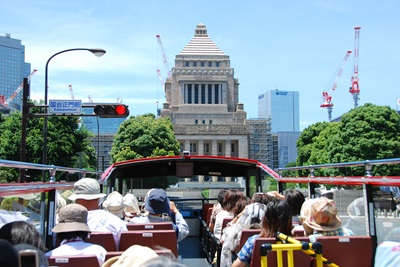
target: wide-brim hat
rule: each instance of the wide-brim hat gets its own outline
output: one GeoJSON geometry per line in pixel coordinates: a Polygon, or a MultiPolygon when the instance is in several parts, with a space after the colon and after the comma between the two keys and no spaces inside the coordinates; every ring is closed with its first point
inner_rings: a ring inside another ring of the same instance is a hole
{"type": "Polygon", "coordinates": [[[303,211],[302,218],[304,217],[303,223],[307,226],[317,231],[331,231],[339,229],[341,226],[341,221],[338,215],[338,211],[333,200],[329,199],[325,197],[319,197],[310,202],[306,204],[305,210],[303,211]]]}
{"type": "Polygon", "coordinates": [[[91,231],[87,224],[87,219],[88,213],[87,209],[83,206],[79,204],[72,203],[67,205],[60,208],[58,215],[58,224],[51,231],[56,233],[69,232],[82,231],[85,232],[91,232],[91,231]]]}
{"type": "Polygon", "coordinates": [[[161,214],[169,212],[170,208],[170,205],[169,200],[165,191],[166,190],[160,189],[151,189],[145,200],[145,210],[146,210],[152,214],[161,214]]]}
{"type": "Polygon", "coordinates": [[[125,206],[123,202],[123,198],[121,194],[115,190],[108,195],[106,200],[103,203],[103,207],[109,212],[115,215],[120,218],[122,218],[124,215],[124,210],[125,206]]]}
{"type": "Polygon", "coordinates": [[[103,267],[117,267],[136,266],[140,266],[148,261],[159,257],[155,251],[148,247],[137,245],[133,245],[126,250],[120,255],[122,256],[116,256],[108,259],[102,266],[103,267]]]}
{"type": "Polygon", "coordinates": [[[98,199],[103,197],[107,195],[103,193],[100,193],[100,186],[97,180],[96,180],[92,178],[83,178],[75,183],[74,185],[73,194],[67,198],[70,200],[82,199],[89,200],[98,199]]]}

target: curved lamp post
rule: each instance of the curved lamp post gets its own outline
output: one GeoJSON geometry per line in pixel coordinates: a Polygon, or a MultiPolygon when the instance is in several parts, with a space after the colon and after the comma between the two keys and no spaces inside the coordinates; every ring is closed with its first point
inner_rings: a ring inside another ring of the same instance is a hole
{"type": "MultiPolygon", "coordinates": [[[[63,53],[73,51],[87,51],[91,52],[98,57],[104,56],[103,55],[107,52],[103,49],[99,48],[72,48],[74,49],[69,49],[57,52],[48,59],[45,66],[45,94],[44,103],[47,107],[48,104],[48,66],[50,61],[56,56],[63,53]]],[[[44,117],[43,135],[44,139],[43,146],[43,164],[46,165],[47,163],[47,117],[44,117]]],[[[46,174],[44,170],[42,176],[42,181],[46,183],[46,174]]],[[[45,109],[45,113],[47,113],[47,108],[46,106],[45,109]]]]}

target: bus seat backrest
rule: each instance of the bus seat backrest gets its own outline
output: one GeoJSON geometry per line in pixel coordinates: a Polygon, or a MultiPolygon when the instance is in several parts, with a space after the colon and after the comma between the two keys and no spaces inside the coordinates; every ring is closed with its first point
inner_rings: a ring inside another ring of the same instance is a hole
{"type": "Polygon", "coordinates": [[[223,230],[227,225],[230,221],[232,221],[233,218],[224,218],[222,224],[221,232],[222,234],[223,230]]]}
{"type": "Polygon", "coordinates": [[[103,247],[107,251],[116,251],[118,250],[116,247],[115,241],[111,232],[91,232],[90,235],[85,241],[86,242],[99,245],[103,247]]]}
{"type": "Polygon", "coordinates": [[[203,220],[207,221],[207,215],[210,208],[212,209],[214,204],[210,203],[204,203],[202,207],[201,216],[203,220]]]}
{"type": "Polygon", "coordinates": [[[167,249],[171,250],[175,257],[178,257],[177,243],[176,232],[173,230],[140,230],[136,231],[126,231],[121,233],[120,244],[119,250],[123,251],[135,244],[149,247],[153,249],[167,249]]]}
{"type": "Polygon", "coordinates": [[[207,224],[207,226],[209,226],[211,219],[211,217],[213,209],[211,206],[208,210],[205,218],[207,219],[205,220],[207,224]]]}
{"type": "MultiPolygon", "coordinates": [[[[252,257],[250,266],[255,267],[261,267],[261,260],[260,251],[261,245],[265,243],[276,244],[276,238],[257,238],[254,244],[252,257]]],[[[296,250],[293,252],[294,256],[294,266],[310,266],[311,262],[311,256],[306,254],[300,250],[296,250]]],[[[268,266],[277,266],[277,255],[275,251],[273,251],[268,253],[268,266]]],[[[283,251],[283,266],[287,266],[287,253],[283,251]]],[[[302,237],[296,240],[303,242],[309,242],[308,237],[302,237]]]]}
{"type": "Polygon", "coordinates": [[[373,260],[371,255],[373,255],[373,249],[372,240],[370,236],[324,236],[322,237],[318,237],[316,241],[322,243],[323,257],[339,266],[365,267],[369,267],[373,265],[373,260]]]}
{"type": "Polygon", "coordinates": [[[172,222],[165,221],[167,222],[159,222],[141,223],[131,223],[127,224],[127,229],[130,230],[169,230],[173,229],[172,222]]]}
{"type": "Polygon", "coordinates": [[[293,231],[293,237],[300,237],[304,236],[305,232],[304,234],[304,228],[295,228],[293,231]]]}
{"type": "Polygon", "coordinates": [[[99,267],[99,263],[97,257],[94,255],[78,255],[74,256],[52,256],[48,258],[49,262],[49,266],[68,267],[84,266],[87,267],[99,267]]]}
{"type": "Polygon", "coordinates": [[[241,233],[241,236],[239,244],[239,250],[241,249],[249,237],[258,234],[260,234],[261,229],[243,229],[241,233]]]}

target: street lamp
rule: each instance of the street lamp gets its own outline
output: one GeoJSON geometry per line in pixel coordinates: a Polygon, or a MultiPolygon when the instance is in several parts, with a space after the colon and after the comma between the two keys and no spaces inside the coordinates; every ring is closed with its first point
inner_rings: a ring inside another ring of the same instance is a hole
{"type": "MultiPolygon", "coordinates": [[[[61,51],[58,52],[53,55],[47,60],[45,68],[45,99],[44,97],[45,112],[43,113],[47,113],[48,97],[48,66],[51,59],[58,55],[66,52],[75,51],[89,51],[91,52],[98,57],[104,56],[103,55],[107,52],[103,49],[99,48],[72,48],[74,49],[69,49],[61,51]]],[[[43,164],[46,165],[47,163],[47,117],[44,117],[43,135],[44,139],[43,146],[43,164]]],[[[46,176],[45,171],[43,171],[42,176],[42,181],[46,183],[46,176]]]]}

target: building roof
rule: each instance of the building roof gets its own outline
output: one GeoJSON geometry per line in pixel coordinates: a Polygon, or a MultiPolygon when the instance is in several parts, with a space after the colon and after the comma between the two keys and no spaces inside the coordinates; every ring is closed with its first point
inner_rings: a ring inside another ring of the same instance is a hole
{"type": "Polygon", "coordinates": [[[209,56],[212,55],[225,56],[225,54],[208,36],[206,27],[203,23],[199,23],[196,28],[194,37],[190,40],[188,44],[182,50],[179,55],[205,55],[209,56]]]}

